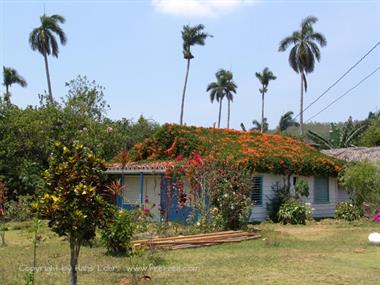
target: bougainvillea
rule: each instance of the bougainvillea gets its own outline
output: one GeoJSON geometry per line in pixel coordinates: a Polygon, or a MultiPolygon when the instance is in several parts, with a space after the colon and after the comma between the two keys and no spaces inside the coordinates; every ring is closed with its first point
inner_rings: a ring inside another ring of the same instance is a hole
{"type": "MultiPolygon", "coordinates": [[[[342,162],[321,153],[311,146],[293,138],[276,134],[265,134],[258,132],[246,132],[229,129],[224,129],[189,127],[170,124],[165,124],[153,135],[134,147],[129,153],[131,161],[172,161],[172,165],[187,165],[187,161],[197,162],[193,154],[197,154],[205,160],[212,161],[229,161],[241,167],[245,167],[253,172],[270,173],[285,175],[294,174],[306,176],[316,175],[321,176],[336,176],[342,167],[342,162]]],[[[178,167],[173,167],[177,172],[185,171],[178,167]]]]}

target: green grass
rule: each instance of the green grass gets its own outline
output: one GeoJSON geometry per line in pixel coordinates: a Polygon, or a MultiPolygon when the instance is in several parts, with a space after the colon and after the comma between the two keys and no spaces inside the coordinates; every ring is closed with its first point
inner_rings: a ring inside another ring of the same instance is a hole
{"type": "MultiPolygon", "coordinates": [[[[170,251],[159,251],[151,257],[146,256],[138,258],[131,264],[128,258],[107,256],[103,247],[96,245],[92,248],[83,247],[79,260],[81,268],[88,270],[79,273],[79,284],[119,284],[120,280],[132,276],[124,270],[131,265],[149,265],[154,269],[146,272],[153,280],[148,284],[317,284],[378,284],[380,273],[380,247],[367,244],[367,235],[373,231],[380,231],[380,225],[373,223],[338,223],[334,221],[324,221],[305,226],[288,226],[265,224],[257,226],[261,231],[262,239],[193,249],[170,251]],[[94,272],[87,272],[92,268],[94,272]]],[[[28,227],[19,223],[8,225],[9,230],[6,234],[7,247],[0,247],[0,284],[23,284],[24,274],[22,266],[32,266],[32,234],[28,232],[28,227]]],[[[59,238],[45,226],[42,230],[42,234],[45,239],[38,247],[38,266],[67,266],[69,259],[68,243],[63,238],[59,238]]],[[[51,273],[43,272],[36,274],[36,284],[69,284],[69,273],[60,271],[51,273]]]]}

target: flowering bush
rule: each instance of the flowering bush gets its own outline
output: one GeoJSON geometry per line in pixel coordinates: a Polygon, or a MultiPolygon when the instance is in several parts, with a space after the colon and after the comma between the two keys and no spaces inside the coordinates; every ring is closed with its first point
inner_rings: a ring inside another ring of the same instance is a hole
{"type": "Polygon", "coordinates": [[[303,203],[294,199],[289,199],[281,206],[278,213],[278,220],[284,224],[306,224],[306,221],[311,214],[310,213],[310,208],[308,207],[303,203]]]}
{"type": "Polygon", "coordinates": [[[340,203],[336,206],[335,215],[336,218],[341,219],[348,221],[352,221],[360,219],[360,218],[363,214],[363,212],[359,207],[355,205],[353,201],[345,201],[347,202],[342,202],[340,203]]]}
{"type": "Polygon", "coordinates": [[[310,146],[293,138],[275,134],[265,134],[257,132],[245,132],[228,129],[221,129],[189,127],[169,124],[165,124],[155,132],[156,133],[131,149],[129,156],[132,161],[140,161],[144,160],[153,161],[159,160],[168,161],[173,161],[178,157],[185,159],[191,159],[195,152],[202,156],[204,160],[230,161],[240,165],[254,172],[268,172],[278,174],[286,174],[291,173],[306,176],[316,175],[325,176],[336,176],[341,168],[341,162],[327,156],[310,146]]]}

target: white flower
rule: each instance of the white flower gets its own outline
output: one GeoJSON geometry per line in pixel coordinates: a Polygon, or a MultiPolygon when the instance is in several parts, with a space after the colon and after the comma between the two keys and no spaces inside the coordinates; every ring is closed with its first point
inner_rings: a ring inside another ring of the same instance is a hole
{"type": "Polygon", "coordinates": [[[200,226],[200,222],[197,222],[196,226],[197,224],[198,228],[200,226]]]}
{"type": "Polygon", "coordinates": [[[227,198],[228,196],[227,192],[226,194],[225,192],[224,197],[227,198]]]}

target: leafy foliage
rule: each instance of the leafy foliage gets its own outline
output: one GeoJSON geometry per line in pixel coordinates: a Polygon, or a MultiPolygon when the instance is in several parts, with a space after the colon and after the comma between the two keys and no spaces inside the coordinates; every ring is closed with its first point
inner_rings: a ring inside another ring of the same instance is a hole
{"type": "Polygon", "coordinates": [[[294,113],[291,111],[289,111],[282,115],[279,121],[279,124],[277,128],[280,132],[286,131],[288,128],[293,126],[298,127],[299,125],[299,123],[295,121],[295,120],[293,117],[294,113]]]}
{"type": "Polygon", "coordinates": [[[367,161],[362,161],[351,165],[346,168],[340,177],[340,181],[347,190],[351,196],[355,204],[361,207],[365,203],[369,205],[373,210],[380,209],[380,167],[367,161]]]}
{"type": "Polygon", "coordinates": [[[308,131],[307,135],[314,143],[314,145],[321,149],[345,148],[355,146],[354,144],[366,129],[366,124],[362,123],[358,123],[354,124],[351,116],[347,121],[342,127],[338,127],[335,123],[331,123],[330,128],[329,136],[327,138],[323,137],[317,133],[310,130],[308,131]]]}
{"type": "Polygon", "coordinates": [[[32,219],[33,215],[33,211],[31,206],[34,199],[33,197],[29,195],[24,195],[26,196],[20,196],[18,197],[18,201],[12,200],[7,201],[5,204],[5,216],[6,220],[17,221],[24,221],[32,219]]]}
{"type": "Polygon", "coordinates": [[[177,156],[182,156],[186,159],[192,158],[193,153],[198,153],[206,160],[223,161],[227,160],[246,168],[253,172],[268,172],[276,174],[287,174],[292,173],[306,176],[315,175],[325,175],[336,176],[341,167],[341,162],[322,154],[309,145],[289,137],[282,136],[277,134],[264,134],[256,132],[245,132],[233,130],[223,129],[188,127],[175,125],[165,124],[142,143],[136,145],[131,150],[129,154],[132,161],[155,161],[159,160],[166,161],[174,160],[177,156]]]}
{"type": "Polygon", "coordinates": [[[6,87],[6,91],[4,95],[4,100],[9,103],[10,103],[10,98],[11,94],[9,91],[10,86],[14,84],[18,84],[22,87],[26,87],[27,83],[25,79],[20,75],[18,73],[15,69],[8,67],[3,66],[3,85],[6,87]]]}
{"type": "Polygon", "coordinates": [[[183,55],[185,59],[190,59],[194,58],[193,54],[191,52],[191,47],[195,45],[201,45],[201,46],[205,45],[205,41],[207,37],[211,37],[213,36],[209,34],[204,32],[203,31],[205,27],[201,24],[195,26],[191,26],[187,25],[183,26],[182,34],[183,46],[183,55]]]}
{"type": "Polygon", "coordinates": [[[104,161],[99,158],[88,148],[80,144],[74,144],[69,147],[55,142],[53,150],[49,158],[49,167],[43,174],[45,186],[41,193],[38,203],[35,206],[41,214],[49,219],[49,227],[60,236],[67,236],[70,244],[71,256],[70,267],[71,265],[71,283],[76,285],[77,275],[76,267],[78,262],[79,253],[81,246],[84,242],[92,240],[95,236],[97,227],[102,227],[107,219],[109,212],[109,206],[101,196],[105,190],[104,161]]]}
{"type": "Polygon", "coordinates": [[[364,146],[371,147],[380,146],[380,117],[376,117],[376,118],[370,120],[368,128],[364,131],[361,138],[360,139],[359,144],[364,146]]]}
{"type": "Polygon", "coordinates": [[[342,202],[336,205],[335,213],[335,217],[338,219],[342,219],[348,221],[352,221],[360,219],[363,215],[363,213],[362,209],[357,206],[353,201],[345,201],[347,202],[342,202]]]}
{"type": "Polygon", "coordinates": [[[307,219],[311,216],[310,210],[308,208],[305,204],[301,202],[294,199],[289,199],[282,205],[281,206],[278,213],[278,220],[284,224],[306,224],[307,219]]]}
{"type": "Polygon", "coordinates": [[[132,236],[136,228],[136,224],[134,221],[134,211],[127,211],[123,210],[119,211],[115,209],[112,213],[110,220],[106,224],[101,233],[101,238],[108,252],[112,254],[126,254],[130,253],[132,236]]]}
{"type": "Polygon", "coordinates": [[[136,121],[124,119],[114,121],[106,117],[107,104],[104,100],[103,94],[104,88],[84,77],[78,76],[75,80],[66,83],[70,93],[63,99],[62,105],[56,102],[47,104],[43,103],[35,107],[29,106],[23,109],[0,100],[0,180],[4,181],[9,189],[9,199],[16,199],[17,195],[33,194],[42,182],[40,173],[48,167],[48,156],[51,152],[53,143],[59,141],[69,144],[80,142],[91,148],[97,154],[107,160],[114,158],[120,150],[130,148],[154,132],[158,125],[153,121],[141,117],[136,121]]]}

